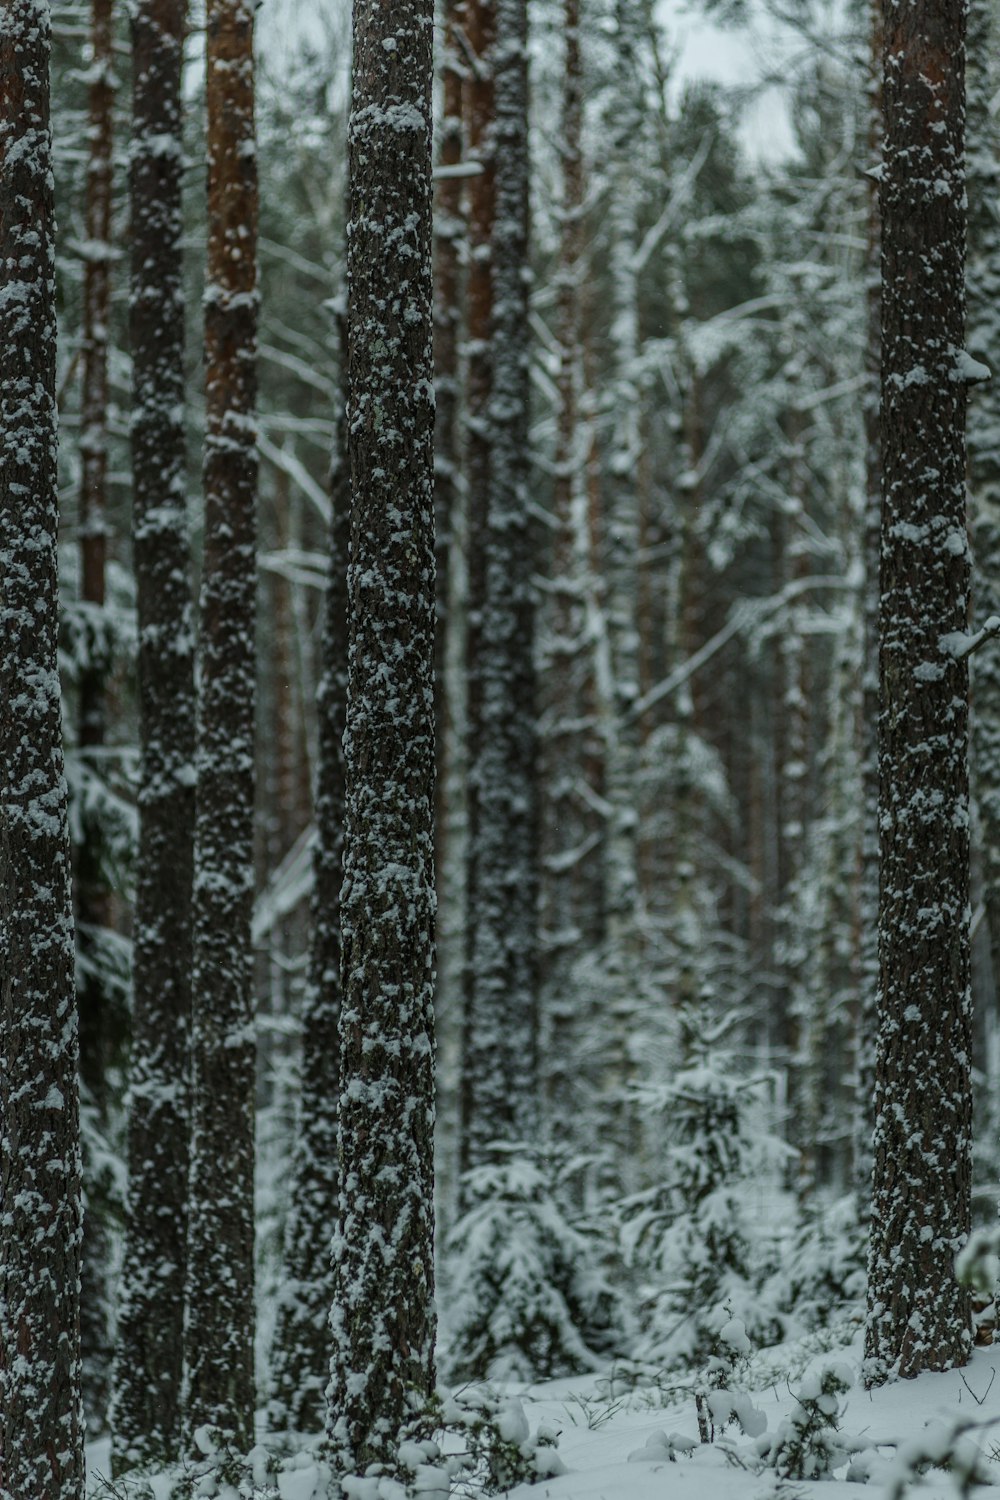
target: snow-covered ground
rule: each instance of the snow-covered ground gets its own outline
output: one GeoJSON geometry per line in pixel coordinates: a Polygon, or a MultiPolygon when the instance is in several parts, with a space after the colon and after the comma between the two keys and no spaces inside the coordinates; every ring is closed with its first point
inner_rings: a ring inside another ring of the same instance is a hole
{"type": "MultiPolygon", "coordinates": [[[[1000,1346],[978,1350],[966,1369],[897,1382],[867,1393],[859,1381],[860,1333],[852,1345],[806,1359],[801,1349],[757,1355],[743,1371],[743,1412],[751,1429],[767,1428],[754,1438],[732,1425],[708,1443],[700,1442],[695,1396],[662,1389],[656,1382],[625,1391],[614,1372],[511,1389],[533,1431],[541,1426],[559,1432],[558,1454],[567,1472],[510,1490],[511,1500],[770,1500],[774,1497],[825,1500],[912,1494],[916,1500],[947,1500],[964,1493],[959,1473],[917,1463],[921,1455],[946,1453],[958,1428],[972,1424],[959,1439],[959,1461],[969,1468],[970,1443],[976,1443],[982,1478],[1000,1484],[1000,1346]],[[780,1479],[759,1455],[798,1409],[795,1394],[818,1388],[818,1374],[833,1364],[855,1383],[837,1403],[834,1475],[823,1480],[780,1479]],[[869,1479],[846,1479],[848,1461],[869,1479]],[[792,1379],[777,1373],[784,1362],[799,1371],[792,1379]],[[838,1443],[855,1454],[850,1460],[835,1452],[838,1443]],[[912,1477],[918,1467],[927,1469],[921,1478],[912,1477]]],[[[260,1493],[280,1496],[282,1500],[319,1500],[318,1472],[310,1454],[302,1453],[260,1493]]],[[[106,1443],[98,1443],[87,1452],[92,1476],[108,1472],[106,1443]]],[[[156,1500],[169,1498],[170,1485],[153,1483],[156,1500]]],[[[729,1386],[738,1393],[741,1384],[734,1374],[729,1386]]],[[[91,1493],[108,1495],[96,1484],[91,1493]]]]}
{"type": "MultiPolygon", "coordinates": [[[[774,1435],[796,1404],[793,1396],[815,1371],[832,1363],[851,1369],[856,1383],[839,1404],[841,1436],[865,1445],[856,1462],[870,1471],[868,1483],[845,1480],[846,1462],[832,1480],[779,1482],[773,1470],[760,1466],[756,1442],[731,1426],[711,1444],[698,1443],[698,1421],[693,1397],[661,1405],[655,1389],[609,1399],[592,1379],[576,1379],[527,1389],[522,1399],[531,1425],[544,1422],[560,1429],[559,1454],[568,1472],[535,1486],[521,1485],[510,1494],[518,1500],[759,1500],[780,1494],[830,1500],[882,1496],[910,1465],[906,1453],[919,1443],[937,1444],[960,1423],[997,1424],[979,1427],[964,1440],[977,1442],[986,1467],[1000,1484],[1000,1464],[989,1457],[1000,1441],[1000,1347],[978,1350],[965,1370],[901,1381],[867,1392],[858,1377],[861,1335],[852,1347],[817,1356],[798,1379],[776,1379],[769,1387],[751,1392],[752,1403],[767,1419],[767,1431],[774,1435]],[[696,1441],[689,1456],[666,1457],[668,1440],[676,1435],[696,1441]]],[[[919,1500],[950,1500],[961,1491],[953,1475],[932,1467],[912,1489],[919,1500]]]]}

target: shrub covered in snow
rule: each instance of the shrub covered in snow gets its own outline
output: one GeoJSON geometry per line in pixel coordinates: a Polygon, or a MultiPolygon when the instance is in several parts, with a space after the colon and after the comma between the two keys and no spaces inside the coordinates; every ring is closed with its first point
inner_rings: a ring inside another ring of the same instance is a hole
{"type": "Polygon", "coordinates": [[[774,1434],[762,1434],[757,1440],[757,1452],[780,1478],[803,1480],[830,1479],[836,1469],[847,1464],[853,1447],[840,1436],[841,1399],[853,1383],[850,1372],[842,1366],[833,1365],[804,1377],[796,1394],[796,1404],[774,1434]]]}
{"type": "Polygon", "coordinates": [[[845,1195],[831,1201],[823,1197],[811,1198],[801,1206],[799,1221],[781,1248],[779,1263],[765,1285],[764,1296],[790,1321],[789,1334],[807,1333],[856,1316],[863,1317],[866,1285],[867,1228],[859,1217],[855,1196],[845,1195]]]}
{"type": "Polygon", "coordinates": [[[469,1172],[463,1182],[469,1207],[452,1230],[447,1243],[447,1283],[454,1293],[445,1314],[447,1342],[444,1360],[452,1380],[495,1378],[543,1378],[595,1370],[614,1342],[616,1298],[602,1270],[596,1243],[574,1226],[560,1199],[553,1166],[529,1147],[497,1148],[496,1162],[469,1172]]]}
{"type": "Polygon", "coordinates": [[[759,1083],[740,1077],[730,1054],[719,1045],[736,1018],[731,1013],[713,1024],[705,1007],[698,1005],[681,1016],[681,1065],[667,1085],[643,1092],[648,1105],[664,1115],[668,1137],[664,1183],[628,1199],[623,1205],[622,1249],[627,1262],[638,1270],[650,1288],[645,1307],[645,1337],[638,1352],[644,1357],[674,1364],[698,1362],[711,1354],[717,1331],[717,1308],[724,1303],[755,1343],[773,1342],[783,1333],[783,1323],[762,1292],[763,1272],[756,1267],[747,1212],[748,1186],[774,1165],[787,1149],[754,1124],[759,1083]]]}

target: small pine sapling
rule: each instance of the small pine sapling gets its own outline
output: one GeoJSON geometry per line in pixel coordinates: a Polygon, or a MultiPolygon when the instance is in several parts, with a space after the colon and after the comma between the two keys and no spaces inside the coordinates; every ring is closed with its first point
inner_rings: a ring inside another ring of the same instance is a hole
{"type": "Polygon", "coordinates": [[[718,1326],[716,1309],[723,1303],[739,1318],[756,1343],[774,1342],[782,1333],[781,1320],[762,1295],[746,1207],[747,1187],[787,1152],[787,1148],[755,1126],[752,1110],[760,1091],[758,1081],[739,1077],[731,1055],[720,1043],[739,1018],[733,1011],[713,1023],[704,1004],[688,1007],[680,1014],[680,1066],[669,1083],[643,1092],[647,1104],[665,1117],[670,1138],[666,1154],[671,1173],[666,1181],[625,1201],[622,1247],[626,1262],[638,1268],[655,1289],[646,1303],[647,1331],[640,1354],[672,1365],[702,1361],[711,1355],[718,1326]]]}
{"type": "Polygon", "coordinates": [[[449,1323],[448,1371],[453,1380],[493,1378],[546,1378],[595,1370],[613,1343],[615,1299],[592,1240],[575,1227],[562,1204],[552,1164],[528,1146],[496,1146],[492,1164],[470,1170],[464,1182],[468,1207],[447,1240],[448,1283],[456,1290],[449,1323]]]}
{"type": "Polygon", "coordinates": [[[840,1435],[841,1399],[853,1383],[850,1374],[842,1365],[832,1365],[804,1378],[797,1393],[795,1406],[774,1433],[760,1436],[757,1441],[757,1452],[768,1467],[773,1469],[779,1478],[794,1480],[819,1480],[832,1478],[835,1470],[846,1464],[855,1447],[840,1435]]]}

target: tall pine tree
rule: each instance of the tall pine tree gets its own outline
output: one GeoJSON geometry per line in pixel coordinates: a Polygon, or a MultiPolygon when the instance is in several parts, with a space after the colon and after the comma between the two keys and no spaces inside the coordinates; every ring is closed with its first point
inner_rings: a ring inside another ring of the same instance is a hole
{"type": "Polygon", "coordinates": [[[254,885],[253,849],[256,527],[257,166],[254,123],[253,0],[209,0],[206,18],[206,91],[208,111],[208,250],[205,304],[206,411],[204,556],[201,601],[201,673],[198,726],[194,901],[192,1153],[187,1278],[186,1356],[189,1430],[208,1424],[225,1430],[244,1448],[252,1442],[254,1410],[254,1021],[251,978],[251,922],[254,885]]]}
{"type": "Polygon", "coordinates": [[[962,1364],[970,1347],[968,1294],[955,1281],[954,1256],[969,1231],[971,1195],[971,1048],[969,970],[968,665],[949,645],[966,627],[970,565],[966,535],[965,412],[969,364],[963,353],[965,220],[964,127],[965,6],[958,0],[890,0],[885,13],[883,91],[885,131],[880,196],[882,247],[882,485],[880,639],[879,818],[881,845],[876,1113],[866,1349],[871,1380],[962,1364]]]}
{"type": "Polygon", "coordinates": [[[342,914],[343,992],[340,1032],[342,1079],[339,1131],[342,1184],[337,1232],[329,1433],[335,1465],[344,1471],[393,1462],[402,1426],[434,1389],[433,1027],[434,943],[434,591],[431,114],[433,4],[429,0],[355,0],[354,69],[349,141],[348,316],[348,442],[353,506],[349,582],[350,644],[345,752],[346,810],[342,914]]]}
{"type": "Polygon", "coordinates": [[[141,0],[132,13],[133,107],[131,162],[132,253],[130,319],[133,385],[133,548],[139,618],[138,674],[141,754],[138,873],[134,920],[133,1009],[128,1131],[128,1188],[117,1346],[112,1389],[113,1467],[117,1473],[135,1465],[171,1462],[178,1453],[182,1377],[190,1112],[191,896],[194,822],[195,701],[189,547],[186,501],[181,96],[186,0],[141,0]]]}
{"type": "Polygon", "coordinates": [[[77,1025],[66,781],[64,776],[57,663],[57,540],[54,215],[49,114],[50,9],[47,0],[7,0],[0,25],[0,574],[0,985],[0,1493],[8,1500],[82,1500],[84,1483],[79,1326],[81,1211],[77,1025]]]}

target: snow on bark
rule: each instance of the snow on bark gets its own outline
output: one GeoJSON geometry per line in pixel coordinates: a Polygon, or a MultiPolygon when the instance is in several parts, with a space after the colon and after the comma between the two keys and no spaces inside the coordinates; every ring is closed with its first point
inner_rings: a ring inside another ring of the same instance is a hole
{"type": "Polygon", "coordinates": [[[133,1009],[128,1131],[128,1189],[117,1348],[112,1385],[113,1468],[116,1474],[136,1465],[172,1462],[177,1456],[180,1433],[189,1148],[189,1079],[192,862],[193,858],[195,703],[184,430],[185,381],[183,340],[181,82],[186,0],[141,0],[132,14],[133,106],[130,179],[132,242],[130,315],[133,385],[133,547],[139,620],[138,674],[141,758],[133,972],[133,1009]]]}
{"type": "Polygon", "coordinates": [[[971,1159],[967,725],[968,679],[966,660],[941,650],[941,638],[964,629],[968,607],[969,557],[965,526],[965,382],[958,374],[964,327],[965,176],[964,171],[964,7],[958,0],[891,1],[885,14],[884,75],[885,142],[880,191],[882,234],[882,424],[883,458],[880,634],[879,815],[881,866],[879,925],[879,1029],[876,1064],[876,1114],[866,1350],[871,1380],[954,1366],[967,1359],[970,1343],[968,1294],[955,1282],[954,1259],[970,1228],[971,1159]]]}
{"type": "Polygon", "coordinates": [[[315,806],[316,835],[308,981],[303,1002],[301,1084],[291,1206],[285,1233],[284,1270],[272,1359],[273,1385],[270,1409],[271,1426],[304,1432],[322,1425],[330,1362],[329,1314],[335,1288],[330,1239],[337,1212],[339,1188],[337,1120],[340,1088],[339,1019],[341,1004],[341,943],[340,906],[343,871],[344,770],[343,740],[347,685],[347,567],[350,539],[350,489],[346,447],[346,413],[341,413],[331,489],[330,553],[323,641],[322,675],[318,693],[318,767],[315,806]]]}
{"type": "Polygon", "coordinates": [[[192,1159],[188,1248],[186,1354],[188,1385],[186,1420],[190,1432],[205,1424],[230,1431],[241,1448],[252,1442],[254,1409],[254,1043],[251,956],[253,861],[256,513],[257,171],[254,121],[253,0],[208,0],[206,39],[206,91],[208,114],[208,253],[205,301],[206,412],[204,561],[201,600],[201,673],[198,725],[194,900],[192,1159]]]}
{"type": "Polygon", "coordinates": [[[392,1462],[406,1416],[430,1397],[434,1382],[433,1234],[434,730],[433,380],[431,266],[431,102],[433,6],[430,0],[356,0],[354,15],[354,88],[349,130],[348,313],[348,434],[352,495],[349,666],[345,751],[346,811],[342,912],[343,996],[340,1031],[342,1078],[339,1129],[342,1187],[334,1250],[333,1361],[328,1422],[333,1459],[341,1471],[392,1462]]]}
{"type": "Polygon", "coordinates": [[[470,146],[488,165],[470,194],[469,543],[467,912],[461,1156],[463,1167],[484,1165],[491,1141],[529,1140],[535,1129],[537,887],[533,565],[527,491],[529,376],[527,285],[528,178],[526,17],[521,0],[490,0],[476,7],[477,23],[470,32],[481,43],[469,130],[470,146]]]}
{"type": "Polygon", "coordinates": [[[84,1480],[79,1339],[81,1180],[77,1070],[78,1050],[69,843],[57,668],[55,294],[49,89],[50,13],[47,0],[8,0],[0,17],[0,574],[4,578],[0,604],[0,954],[0,1458],[0,1498],[9,1500],[82,1500],[84,1480]]]}
{"type": "MultiPolygon", "coordinates": [[[[992,55],[992,14],[980,0],[974,0],[969,13],[968,82],[968,136],[969,252],[967,268],[969,350],[995,360],[1000,341],[1000,224],[996,205],[1000,174],[997,157],[1000,139],[990,108],[993,85],[989,60],[992,55]]],[[[972,668],[972,773],[981,849],[983,892],[995,983],[1000,977],[1000,654],[994,644],[977,653],[972,668]]],[[[979,624],[1000,613],[1000,379],[996,372],[991,380],[978,384],[970,394],[968,428],[971,525],[974,559],[974,621],[979,624]]]]}
{"type": "MultiPolygon", "coordinates": [[[[82,344],[81,467],[79,538],[82,601],[92,609],[85,662],[80,674],[78,716],[81,755],[100,780],[100,755],[105,743],[109,632],[99,624],[104,612],[107,539],[108,353],[112,253],[111,239],[114,85],[112,50],[113,0],[91,0],[91,63],[88,73],[88,153],[86,190],[82,344]]],[[[106,1423],[111,1361],[110,1210],[108,1181],[89,1145],[95,1131],[105,1137],[109,1128],[108,1074],[120,1059],[126,1022],[100,959],[102,936],[111,925],[111,894],[104,868],[105,854],[102,809],[84,804],[80,811],[81,837],[75,853],[77,937],[81,955],[78,994],[80,1017],[80,1061],[85,1123],[89,1110],[93,1125],[84,1134],[85,1215],[81,1301],[81,1342],[88,1429],[103,1430],[106,1423]]]]}
{"type": "MultiPolygon", "coordinates": [[[[879,401],[881,342],[880,214],[877,176],[868,175],[867,188],[865,404],[865,504],[863,516],[863,649],[859,734],[862,786],[862,815],[858,901],[858,983],[854,1149],[855,1190],[862,1219],[867,1222],[870,1205],[878,975],[878,897],[879,875],[877,718],[879,685],[878,636],[881,488],[881,443],[879,401]]],[[[869,14],[870,59],[868,156],[870,173],[878,171],[882,150],[882,97],[881,92],[882,0],[871,0],[869,14]]]]}
{"type": "Polygon", "coordinates": [[[583,67],[579,0],[564,0],[564,46],[560,152],[563,177],[559,258],[555,279],[559,355],[553,495],[553,533],[540,635],[539,674],[544,800],[541,812],[542,864],[542,956],[544,1007],[542,1047],[546,1072],[544,1087],[556,1132],[564,1133],[572,1113],[570,1063],[579,1019],[573,981],[573,966],[583,934],[594,944],[603,936],[603,875],[601,850],[604,838],[602,758],[595,722],[594,662],[591,605],[593,601],[592,521],[588,466],[591,435],[586,417],[582,290],[586,267],[585,212],[586,175],[583,148],[583,67]]]}

